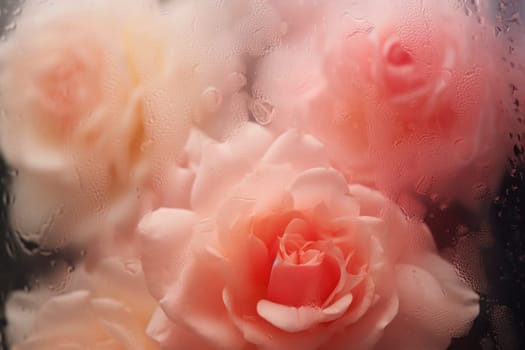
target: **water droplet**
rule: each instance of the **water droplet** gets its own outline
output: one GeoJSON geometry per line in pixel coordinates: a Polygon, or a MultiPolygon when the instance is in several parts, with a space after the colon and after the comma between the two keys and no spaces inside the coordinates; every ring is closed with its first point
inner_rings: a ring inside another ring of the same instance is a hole
{"type": "Polygon", "coordinates": [[[259,99],[254,101],[250,105],[250,110],[256,122],[263,126],[271,123],[273,119],[274,110],[274,106],[268,102],[259,99]]]}
{"type": "Polygon", "coordinates": [[[476,200],[482,200],[487,199],[490,193],[490,190],[486,183],[482,182],[479,183],[472,186],[472,190],[473,198],[476,200]]]}
{"type": "Polygon", "coordinates": [[[466,139],[460,138],[462,139],[458,139],[454,142],[454,146],[456,150],[458,156],[463,160],[467,160],[471,159],[472,156],[474,151],[473,147],[474,146],[465,140],[466,139]]]}
{"type": "Polygon", "coordinates": [[[433,182],[433,178],[429,178],[425,176],[422,176],[417,182],[415,186],[415,190],[417,194],[425,195],[429,194],[433,182]]]}
{"type": "Polygon", "coordinates": [[[12,22],[8,24],[4,27],[4,31],[6,32],[15,30],[17,25],[16,22],[12,22]]]}
{"type": "Polygon", "coordinates": [[[47,288],[54,292],[61,292],[65,290],[71,281],[72,277],[69,268],[70,267],[65,261],[61,260],[56,260],[54,259],[50,261],[50,265],[52,268],[52,272],[50,276],[46,280],[47,288]]]}
{"type": "Polygon", "coordinates": [[[3,192],[1,196],[1,199],[2,203],[5,207],[9,206],[10,202],[10,197],[8,192],[3,192]]]}
{"type": "Polygon", "coordinates": [[[8,256],[12,258],[15,258],[15,253],[14,248],[11,241],[7,240],[9,241],[6,241],[6,245],[5,250],[8,256]]]}
{"type": "Polygon", "coordinates": [[[133,275],[135,275],[139,273],[141,268],[139,263],[136,261],[128,261],[124,263],[125,270],[129,273],[133,275]]]}
{"type": "Polygon", "coordinates": [[[444,202],[439,204],[439,209],[442,211],[446,210],[446,208],[447,210],[449,206],[448,203],[444,202]]]}
{"type": "Polygon", "coordinates": [[[16,177],[20,174],[19,173],[18,169],[9,169],[8,174],[11,177],[16,177]]]}
{"type": "Polygon", "coordinates": [[[214,87],[207,87],[202,94],[202,102],[207,112],[212,113],[217,112],[220,108],[222,104],[222,95],[218,89],[214,87]]]}
{"type": "Polygon", "coordinates": [[[243,87],[245,87],[247,83],[247,79],[245,75],[239,72],[234,72],[230,74],[229,74],[227,78],[228,83],[228,87],[231,92],[236,92],[240,91],[243,87]]]}
{"type": "Polygon", "coordinates": [[[462,224],[461,224],[457,226],[455,231],[458,236],[464,236],[468,234],[469,233],[469,229],[466,225],[462,224]]]}

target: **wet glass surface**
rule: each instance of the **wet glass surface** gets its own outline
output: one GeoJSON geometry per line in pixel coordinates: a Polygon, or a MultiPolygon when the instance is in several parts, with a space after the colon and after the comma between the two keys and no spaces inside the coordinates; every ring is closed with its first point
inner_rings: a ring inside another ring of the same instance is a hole
{"type": "MultiPolygon", "coordinates": [[[[497,91],[505,95],[501,100],[503,109],[517,120],[506,134],[512,144],[512,152],[507,156],[505,175],[494,191],[479,190],[480,202],[488,203],[488,210],[481,219],[469,203],[453,200],[444,203],[427,199],[424,220],[430,229],[438,247],[439,252],[466,274],[466,278],[480,295],[480,312],[467,335],[453,340],[449,348],[454,350],[469,349],[492,350],[522,349],[525,331],[525,139],[524,125],[525,87],[521,78],[525,76],[525,52],[523,41],[525,33],[521,17],[525,12],[525,4],[515,1],[495,1],[487,2],[492,18],[486,18],[478,12],[479,2],[465,1],[459,11],[464,11],[467,17],[474,17],[492,28],[498,43],[507,48],[499,60],[502,71],[512,72],[503,76],[506,81],[497,86],[508,91],[497,91]]],[[[2,232],[0,236],[0,316],[2,327],[2,349],[9,349],[4,331],[7,322],[4,312],[5,304],[10,293],[15,290],[29,290],[42,276],[50,271],[62,271],[66,275],[71,274],[88,253],[80,246],[47,247],[26,239],[13,229],[9,217],[10,206],[15,199],[10,193],[12,180],[18,176],[17,171],[9,168],[4,161],[0,164],[0,196],[2,203],[0,214],[0,225],[2,232]]],[[[274,107],[268,101],[251,105],[250,120],[264,126],[271,123],[268,119],[274,107]]],[[[0,0],[0,7],[3,11],[0,22],[5,34],[16,30],[16,25],[11,24],[9,17],[19,5],[16,1],[0,0]]],[[[213,90],[206,90],[206,106],[212,109],[217,98],[213,90]]],[[[257,75],[248,71],[246,77],[248,86],[252,87],[258,79],[257,75]]],[[[392,62],[403,63],[405,59],[402,53],[397,56],[394,49],[392,62]]],[[[253,55],[247,64],[248,69],[255,67],[258,56],[253,55]]],[[[479,54],[498,56],[499,52],[479,52],[479,54]]],[[[51,289],[60,287],[60,280],[51,289]]]]}

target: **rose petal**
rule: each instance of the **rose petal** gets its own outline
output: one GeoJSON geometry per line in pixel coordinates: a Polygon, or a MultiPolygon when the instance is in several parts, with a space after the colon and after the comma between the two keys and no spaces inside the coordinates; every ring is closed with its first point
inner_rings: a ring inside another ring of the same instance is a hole
{"type": "Polygon", "coordinates": [[[305,219],[301,218],[293,218],[290,222],[286,227],[284,233],[283,231],[283,236],[285,236],[289,234],[297,234],[301,236],[305,239],[308,239],[311,232],[310,232],[312,228],[305,219]]]}
{"type": "Polygon", "coordinates": [[[387,225],[387,230],[382,234],[376,236],[381,240],[381,244],[386,253],[392,261],[397,261],[404,256],[410,255],[413,252],[434,252],[436,248],[432,235],[427,226],[417,218],[410,218],[405,215],[397,204],[389,200],[380,192],[360,185],[353,184],[348,186],[350,195],[356,197],[360,205],[360,215],[381,218],[387,225]]]}
{"type": "Polygon", "coordinates": [[[349,325],[345,328],[340,330],[335,337],[323,344],[319,349],[322,350],[347,350],[350,343],[352,350],[364,350],[375,349],[374,345],[381,339],[384,329],[392,320],[396,315],[398,311],[398,297],[394,292],[392,295],[380,299],[356,322],[349,325]]]}
{"type": "Polygon", "coordinates": [[[462,335],[470,328],[472,320],[479,314],[479,297],[459,279],[452,266],[437,256],[424,258],[432,264],[434,271],[442,270],[435,274],[415,265],[397,265],[396,276],[400,301],[400,307],[399,314],[385,330],[385,335],[378,345],[378,349],[389,349],[393,348],[408,349],[444,349],[449,345],[452,337],[462,335]]]}
{"type": "Polygon", "coordinates": [[[26,349],[53,349],[58,344],[64,343],[64,338],[69,338],[72,344],[92,344],[104,338],[100,331],[100,325],[97,319],[93,313],[89,303],[91,296],[89,292],[85,291],[76,291],[68,294],[57,296],[44,304],[40,310],[32,332],[32,336],[29,342],[25,342],[21,344],[21,348],[26,349]],[[50,328],[51,323],[54,327],[50,328]]]}
{"type": "Polygon", "coordinates": [[[325,152],[323,144],[313,137],[295,130],[291,130],[286,132],[277,138],[268,149],[261,161],[262,163],[283,164],[292,165],[296,171],[305,170],[314,167],[328,167],[329,163],[325,152]],[[299,153],[302,156],[298,157],[299,153]]]}
{"type": "Polygon", "coordinates": [[[202,252],[197,256],[189,259],[183,270],[178,274],[178,278],[160,301],[160,306],[168,318],[178,327],[182,327],[205,340],[216,348],[227,350],[242,349],[245,342],[238,330],[229,318],[227,311],[222,301],[222,294],[224,287],[221,268],[222,262],[216,257],[207,252],[202,252]],[[205,286],[202,285],[205,280],[205,286]]]}
{"type": "Polygon", "coordinates": [[[295,180],[290,189],[294,199],[294,207],[298,210],[309,210],[322,203],[329,205],[329,214],[335,217],[342,216],[354,216],[359,214],[359,204],[352,197],[348,196],[348,184],[342,175],[334,169],[328,168],[320,168],[316,167],[302,172],[295,180]]]}
{"type": "Polygon", "coordinates": [[[321,329],[317,329],[310,331],[292,333],[280,330],[271,324],[260,319],[254,309],[252,317],[243,317],[238,305],[234,301],[226,289],[223,294],[223,299],[233,321],[242,332],[245,339],[256,346],[260,350],[287,350],[291,349],[312,350],[317,350],[319,346],[328,340],[331,336],[330,332],[326,332],[321,329]]]}
{"type": "Polygon", "coordinates": [[[40,307],[45,301],[51,298],[52,292],[47,289],[39,289],[30,293],[19,291],[12,293],[6,303],[5,308],[6,319],[9,320],[6,330],[8,339],[10,344],[15,344],[20,343],[30,335],[32,329],[40,307]]]}
{"type": "Polygon", "coordinates": [[[216,207],[218,202],[224,198],[233,185],[242,179],[242,175],[251,170],[258,160],[261,155],[266,149],[271,141],[271,135],[264,128],[248,122],[239,133],[224,143],[211,144],[207,146],[204,153],[198,170],[193,189],[191,199],[191,204],[194,209],[202,212],[211,211],[216,207]]]}
{"type": "Polygon", "coordinates": [[[146,333],[160,344],[161,348],[167,350],[176,348],[189,349],[212,350],[216,349],[213,346],[205,342],[203,338],[184,327],[175,325],[164,313],[160,307],[155,312],[146,330],[146,333]]]}
{"type": "Polygon", "coordinates": [[[272,266],[272,269],[268,283],[267,298],[273,302],[289,306],[300,307],[304,305],[312,305],[321,306],[337,285],[340,279],[341,271],[337,261],[327,254],[318,258],[321,260],[306,264],[302,263],[290,262],[284,259],[276,258],[272,266]]]}
{"type": "Polygon", "coordinates": [[[83,344],[92,344],[98,340],[102,340],[97,320],[94,316],[89,305],[90,293],[84,290],[55,297],[44,304],[38,312],[38,317],[33,326],[31,336],[28,340],[16,345],[15,349],[24,350],[39,349],[46,350],[57,349],[57,344],[66,345],[63,343],[70,344],[72,349],[81,349],[83,344]],[[64,343],[64,333],[69,339],[64,343]],[[51,324],[55,326],[52,328],[48,327],[51,324]]]}
{"type": "Polygon", "coordinates": [[[132,311],[126,308],[120,303],[114,299],[101,298],[91,300],[90,305],[93,312],[99,320],[100,324],[116,341],[124,346],[128,350],[139,350],[154,349],[157,347],[155,342],[145,336],[144,325],[134,318],[132,311]]]}
{"type": "Polygon", "coordinates": [[[159,194],[154,207],[188,208],[190,204],[191,189],[195,178],[195,174],[193,170],[182,167],[176,164],[174,164],[164,172],[164,174],[161,173],[156,183],[153,184],[154,191],[159,194]]]}
{"type": "Polygon", "coordinates": [[[322,323],[331,321],[341,316],[348,308],[352,302],[352,295],[347,295],[336,302],[329,307],[326,313],[324,309],[313,307],[303,306],[299,307],[287,306],[275,303],[268,300],[262,300],[257,303],[257,312],[261,317],[283,331],[292,333],[305,331],[322,323]]]}
{"type": "Polygon", "coordinates": [[[193,233],[197,218],[193,212],[181,209],[160,209],[145,216],[138,225],[139,238],[141,243],[141,259],[147,282],[148,287],[152,295],[157,299],[162,299],[173,280],[173,279],[186,263],[188,254],[187,249],[194,237],[193,233]]]}
{"type": "Polygon", "coordinates": [[[253,201],[254,206],[253,210],[254,214],[259,213],[266,213],[270,211],[275,211],[282,212],[292,208],[292,199],[287,190],[295,175],[295,172],[289,164],[271,164],[265,163],[260,165],[250,175],[242,180],[236,187],[235,193],[231,194],[236,198],[253,201]]]}

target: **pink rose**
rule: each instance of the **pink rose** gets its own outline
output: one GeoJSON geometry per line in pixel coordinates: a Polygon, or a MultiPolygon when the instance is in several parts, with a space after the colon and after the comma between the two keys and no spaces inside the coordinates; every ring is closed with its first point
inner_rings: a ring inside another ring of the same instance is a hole
{"type": "Polygon", "coordinates": [[[139,261],[123,261],[111,257],[99,263],[94,269],[89,271],[80,266],[70,275],[66,275],[67,288],[59,294],[54,294],[48,287],[49,281],[42,281],[44,285],[30,292],[16,292],[11,295],[6,306],[8,340],[12,350],[96,349],[149,350],[159,349],[159,345],[145,334],[146,326],[156,306],[155,300],[148,294],[139,261]]]}
{"type": "Polygon", "coordinates": [[[359,185],[348,185],[343,176],[330,166],[322,145],[313,137],[291,130],[274,140],[267,131],[255,126],[248,126],[227,143],[209,145],[203,155],[191,195],[192,210],[163,208],[145,216],[139,226],[142,260],[148,287],[160,306],[150,323],[148,333],[166,349],[327,349],[445,349],[453,336],[463,335],[479,312],[478,297],[457,275],[452,265],[439,257],[431,235],[424,223],[407,219],[398,207],[378,192],[359,185]]]}
{"type": "Polygon", "coordinates": [[[425,2],[425,12],[413,1],[398,3],[371,1],[370,3],[348,4],[343,12],[340,8],[326,12],[328,20],[304,42],[295,39],[292,44],[304,48],[284,61],[271,56],[284,56],[279,50],[261,63],[261,80],[255,83],[255,93],[277,107],[274,119],[278,129],[284,124],[306,129],[325,143],[335,164],[349,179],[370,184],[385,192],[413,213],[420,211],[415,207],[407,207],[414,197],[425,202],[429,199],[446,203],[458,199],[471,208],[479,207],[479,200],[496,191],[503,172],[508,146],[506,142],[511,120],[499,107],[500,92],[505,90],[491,53],[484,54],[494,43],[489,29],[475,23],[458,9],[442,2],[425,2]],[[290,79],[275,79],[283,75],[290,79]]]}

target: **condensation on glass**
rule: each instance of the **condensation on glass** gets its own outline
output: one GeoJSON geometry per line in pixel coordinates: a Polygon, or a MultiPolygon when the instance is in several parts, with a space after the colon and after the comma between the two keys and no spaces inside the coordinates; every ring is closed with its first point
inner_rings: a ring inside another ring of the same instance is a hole
{"type": "MultiPolygon", "coordinates": [[[[133,305],[164,291],[148,289],[139,262],[143,245],[133,241],[141,215],[162,207],[193,209],[209,195],[195,192],[195,172],[202,160],[219,187],[226,186],[232,173],[256,167],[241,156],[265,153],[255,144],[238,137],[247,124],[257,126],[274,136],[294,127],[315,138],[333,158],[321,167],[335,167],[346,181],[372,187],[398,206],[407,220],[423,222],[429,229],[440,256],[453,266],[463,282],[479,295],[479,313],[468,331],[453,339],[448,349],[520,349],[524,343],[525,249],[524,115],[525,95],[525,2],[514,0],[306,1],[292,0],[172,0],[102,1],[2,0],[0,4],[0,133],[1,161],[0,308],[2,350],[31,338],[31,323],[50,299],[74,297],[99,306],[112,297],[133,305]],[[104,295],[92,285],[110,284],[121,280],[127,292],[104,295]],[[208,148],[217,152],[216,158],[203,154],[208,148]],[[19,308],[6,308],[8,301],[19,308]],[[105,9],[98,16],[97,5],[105,9]]],[[[162,268],[150,275],[145,267],[145,279],[165,279],[162,268]]],[[[210,231],[210,220],[201,220],[198,233],[210,231]]],[[[296,245],[279,238],[286,253],[296,245]]],[[[258,198],[232,196],[235,201],[250,202],[258,198]]],[[[217,200],[214,196],[230,196],[229,191],[209,196],[209,204],[217,200]]],[[[145,349],[160,347],[145,339],[145,349]]],[[[272,192],[274,183],[261,183],[272,192]]],[[[166,257],[166,265],[180,257],[166,257]]],[[[58,327],[67,325],[57,316],[58,327]]],[[[87,310],[74,304],[79,314],[87,310]]],[[[280,156],[267,154],[263,161],[280,156]]]]}

